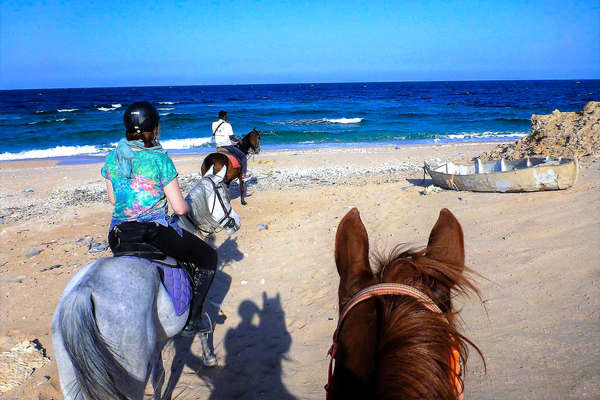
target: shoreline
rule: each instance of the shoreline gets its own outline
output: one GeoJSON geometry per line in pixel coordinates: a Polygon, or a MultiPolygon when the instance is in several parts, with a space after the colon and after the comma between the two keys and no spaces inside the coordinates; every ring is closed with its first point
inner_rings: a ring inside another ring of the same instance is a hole
{"type": "MultiPolygon", "coordinates": [[[[409,146],[420,146],[450,144],[500,144],[512,142],[516,138],[521,138],[527,134],[511,135],[506,136],[494,138],[490,137],[475,139],[457,139],[451,138],[429,139],[396,141],[372,142],[317,143],[271,144],[261,145],[261,151],[293,151],[327,149],[346,149],[372,147],[409,146]]],[[[55,165],[69,165],[86,164],[103,162],[107,152],[102,152],[98,153],[90,153],[38,158],[0,159],[0,169],[3,163],[33,162],[42,162],[46,161],[55,165]]],[[[190,156],[205,155],[215,151],[213,147],[199,147],[192,149],[166,149],[170,156],[190,156]]],[[[3,153],[6,154],[21,154],[19,153],[3,153]]]]}

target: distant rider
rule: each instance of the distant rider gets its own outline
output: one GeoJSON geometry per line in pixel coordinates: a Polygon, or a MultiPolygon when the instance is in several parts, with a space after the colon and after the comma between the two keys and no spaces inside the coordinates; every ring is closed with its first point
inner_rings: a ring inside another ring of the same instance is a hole
{"type": "Polygon", "coordinates": [[[226,149],[231,154],[235,156],[240,162],[242,170],[242,178],[248,180],[249,176],[247,173],[247,162],[246,155],[239,149],[232,144],[232,141],[237,143],[239,141],[234,134],[231,124],[227,122],[227,112],[222,110],[218,113],[219,120],[212,123],[212,130],[215,140],[215,144],[218,150],[219,147],[226,149]]]}
{"type": "Polygon", "coordinates": [[[212,247],[196,236],[182,229],[169,219],[167,200],[176,215],[185,215],[190,209],[182,195],[177,178],[178,174],[172,161],[159,143],[160,132],[159,115],[155,108],[148,102],[137,102],[130,105],[125,112],[124,119],[126,138],[121,139],[117,147],[108,154],[101,172],[106,181],[107,190],[109,201],[115,206],[109,231],[108,239],[111,250],[117,255],[136,255],[136,243],[149,243],[171,257],[195,265],[191,268],[193,296],[189,321],[181,334],[189,336],[194,335],[201,330],[202,306],[214,277],[217,264],[217,253],[212,247]]]}

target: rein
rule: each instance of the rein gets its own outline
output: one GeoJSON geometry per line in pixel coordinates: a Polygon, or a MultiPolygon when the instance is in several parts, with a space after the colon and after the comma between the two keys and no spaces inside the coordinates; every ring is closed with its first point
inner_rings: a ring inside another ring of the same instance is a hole
{"type": "Polygon", "coordinates": [[[213,201],[212,207],[210,211],[210,215],[213,215],[216,206],[217,198],[224,212],[224,217],[217,221],[217,227],[211,231],[205,230],[198,226],[197,229],[206,235],[218,232],[224,228],[235,227],[235,220],[230,216],[232,209],[230,204],[228,208],[220,195],[219,188],[220,185],[216,184],[210,176],[206,176],[202,179],[207,179],[212,185],[215,195],[213,201]],[[229,220],[225,226],[221,228],[221,223],[228,219],[229,220]]]}
{"type": "MultiPolygon", "coordinates": [[[[326,394],[326,399],[329,399],[329,389],[331,386],[333,375],[333,362],[337,354],[339,340],[339,336],[343,322],[348,313],[358,304],[371,298],[379,296],[392,295],[396,296],[401,295],[407,295],[412,297],[419,301],[422,305],[431,311],[438,314],[443,314],[441,310],[433,301],[429,296],[415,288],[407,285],[395,283],[380,283],[365,288],[356,293],[342,309],[340,315],[337,326],[333,335],[333,342],[327,354],[331,357],[328,369],[328,382],[325,386],[326,394]]],[[[463,388],[459,378],[462,374],[462,362],[458,351],[455,347],[451,347],[451,359],[452,367],[455,372],[455,376],[452,383],[455,392],[460,400],[463,398],[463,388]]]]}
{"type": "Polygon", "coordinates": [[[260,151],[260,138],[258,138],[258,143],[256,149],[255,147],[251,145],[249,136],[254,132],[250,132],[244,136],[239,143],[237,147],[240,150],[246,155],[246,158],[249,158],[254,155],[259,153],[260,151]],[[244,148],[241,147],[243,146],[244,148]]]}

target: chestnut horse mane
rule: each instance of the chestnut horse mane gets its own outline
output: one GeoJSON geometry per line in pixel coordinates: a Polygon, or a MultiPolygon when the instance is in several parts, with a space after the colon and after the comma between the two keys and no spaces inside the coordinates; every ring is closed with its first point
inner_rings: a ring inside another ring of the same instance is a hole
{"type": "MultiPolygon", "coordinates": [[[[472,346],[486,363],[479,348],[459,332],[456,326],[456,313],[447,309],[451,299],[446,305],[438,303],[444,314],[431,313],[415,298],[408,296],[382,296],[377,299],[376,307],[379,311],[379,341],[377,349],[375,370],[378,371],[375,385],[378,389],[377,398],[388,399],[414,399],[418,398],[457,399],[452,383],[455,375],[452,367],[449,348],[454,347],[459,353],[465,366],[468,356],[467,344],[472,346]]],[[[432,289],[440,282],[457,294],[468,295],[472,293],[479,297],[479,292],[472,282],[463,274],[467,271],[474,273],[463,265],[452,265],[428,258],[425,250],[409,249],[404,246],[396,246],[386,257],[378,253],[373,255],[375,283],[382,283],[385,272],[399,262],[403,263],[402,268],[413,268],[412,272],[406,271],[407,279],[397,283],[407,284],[422,291],[432,298],[432,289]]]]}

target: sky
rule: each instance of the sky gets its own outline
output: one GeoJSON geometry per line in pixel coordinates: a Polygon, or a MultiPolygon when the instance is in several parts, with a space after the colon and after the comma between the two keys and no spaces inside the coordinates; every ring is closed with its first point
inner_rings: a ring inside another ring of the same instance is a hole
{"type": "Polygon", "coordinates": [[[196,0],[186,1],[56,1],[0,0],[0,89],[37,88],[319,82],[425,81],[519,79],[600,79],[600,0],[565,0],[428,1],[424,0],[368,1],[341,0],[215,1],[196,0]]]}

